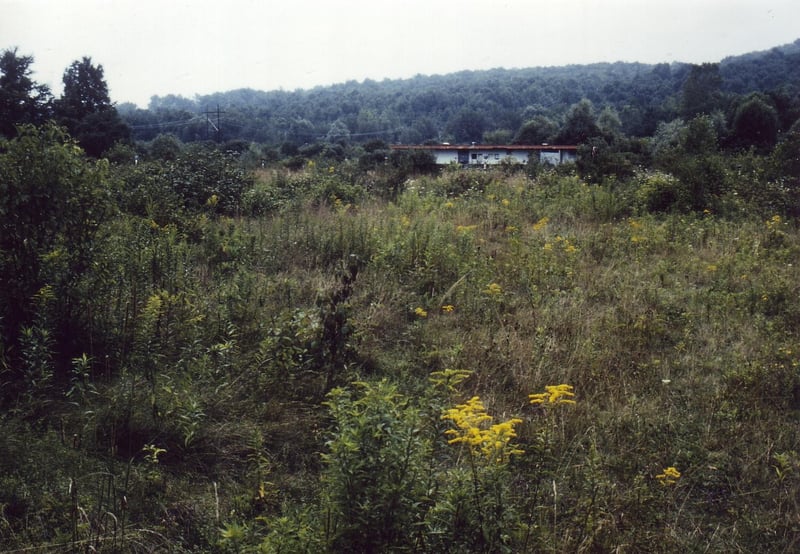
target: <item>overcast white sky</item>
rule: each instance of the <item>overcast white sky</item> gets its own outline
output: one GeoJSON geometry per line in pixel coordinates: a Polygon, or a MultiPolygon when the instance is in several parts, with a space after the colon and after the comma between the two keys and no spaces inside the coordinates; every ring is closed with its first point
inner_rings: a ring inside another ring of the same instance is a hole
{"type": "Polygon", "coordinates": [[[49,85],[58,96],[64,69],[73,61],[87,55],[103,66],[113,102],[132,101],[145,108],[152,95],[180,94],[188,97],[245,87],[263,90],[309,88],[352,80],[395,78],[499,67],[511,68],[620,61],[713,63],[727,56],[771,48],[800,39],[800,0],[282,0],[0,0],[0,50],[17,46],[20,54],[34,56],[34,80],[49,85]]]}

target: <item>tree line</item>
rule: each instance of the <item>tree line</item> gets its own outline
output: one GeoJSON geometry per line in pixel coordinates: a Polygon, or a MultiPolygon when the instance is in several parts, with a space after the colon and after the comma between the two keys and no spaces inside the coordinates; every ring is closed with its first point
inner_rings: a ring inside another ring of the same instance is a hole
{"type": "Polygon", "coordinates": [[[16,126],[22,124],[41,124],[52,119],[68,130],[90,156],[99,157],[117,142],[127,142],[131,140],[130,128],[121,118],[110,98],[102,65],[94,65],[90,57],[85,57],[70,64],[63,73],[63,93],[56,99],[47,85],[36,83],[31,77],[34,58],[28,55],[20,55],[17,48],[11,48],[4,51],[0,57],[0,134],[10,139],[17,135],[16,126]]]}
{"type": "Polygon", "coordinates": [[[730,126],[737,110],[752,92],[762,93],[760,99],[777,112],[779,130],[785,130],[798,118],[797,95],[800,84],[800,45],[796,43],[766,52],[726,59],[717,64],[676,64],[605,63],[577,66],[507,70],[467,71],[446,75],[417,76],[410,79],[354,82],[294,91],[262,91],[242,89],[189,98],[172,95],[152,97],[147,110],[126,103],[119,108],[138,140],[150,140],[160,133],[171,132],[185,142],[217,137],[208,133],[204,111],[224,105],[222,140],[236,139],[288,147],[323,141],[361,143],[377,139],[390,143],[419,144],[429,141],[464,143],[474,142],[579,141],[582,136],[564,128],[568,114],[581,99],[590,101],[601,118],[629,137],[653,136],[659,123],[706,113],[720,112],[730,126]]]}
{"type": "Polygon", "coordinates": [[[681,120],[685,123],[702,114],[712,117],[721,147],[770,149],[800,117],[800,40],[790,45],[701,65],[683,64],[602,63],[577,66],[463,72],[398,80],[349,82],[307,90],[281,91],[236,90],[189,98],[176,95],[153,96],[146,110],[126,102],[116,107],[110,100],[101,65],[93,65],[90,57],[72,63],[63,74],[64,93],[55,100],[47,86],[35,83],[30,76],[33,57],[20,55],[16,48],[5,50],[0,61],[0,132],[7,137],[14,136],[14,124],[57,120],[92,156],[100,156],[116,143],[141,146],[165,134],[185,143],[210,140],[225,144],[225,150],[244,151],[256,145],[252,157],[268,161],[298,156],[310,158],[320,154],[341,159],[355,155],[351,148],[376,143],[420,144],[438,142],[465,143],[471,142],[532,144],[551,143],[582,144],[601,137],[608,142],[657,136],[660,126],[681,120]]]}

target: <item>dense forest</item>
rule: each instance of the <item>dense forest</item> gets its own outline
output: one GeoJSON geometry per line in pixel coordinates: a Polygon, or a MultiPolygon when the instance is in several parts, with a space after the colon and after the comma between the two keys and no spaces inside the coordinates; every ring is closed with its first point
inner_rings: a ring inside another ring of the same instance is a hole
{"type": "Polygon", "coordinates": [[[66,67],[61,97],[31,79],[34,57],[5,49],[0,64],[0,552],[444,553],[591,552],[793,552],[800,546],[800,225],[800,40],[791,45],[707,64],[615,64],[471,72],[394,81],[351,83],[294,92],[235,91],[196,98],[154,97],[147,110],[111,102],[102,67],[85,57],[66,67]],[[575,164],[506,164],[487,170],[436,166],[429,154],[391,151],[390,144],[428,141],[580,145],[575,164]]]}
{"type": "Polygon", "coordinates": [[[296,146],[325,140],[361,142],[378,139],[388,143],[420,144],[430,140],[456,143],[516,141],[556,137],[571,106],[586,98],[626,136],[651,136],[660,122],[721,110],[729,122],[745,95],[758,91],[768,96],[770,104],[777,110],[783,130],[798,117],[795,95],[800,87],[800,41],[766,52],[725,59],[720,63],[695,67],[682,63],[648,65],[636,63],[608,63],[591,65],[510,70],[471,71],[439,76],[418,76],[407,80],[351,82],[309,90],[265,92],[245,89],[187,99],[179,96],[153,97],[146,111],[129,104],[118,107],[137,140],[149,140],[161,133],[171,133],[185,142],[217,138],[216,123],[222,140],[236,139],[273,145],[292,144],[296,146]],[[684,98],[681,93],[685,87],[696,87],[696,98],[684,98]],[[525,127],[535,123],[538,133],[525,135],[525,127]],[[223,111],[218,121],[215,109],[221,106],[223,111]],[[207,111],[214,127],[207,126],[207,111]]]}

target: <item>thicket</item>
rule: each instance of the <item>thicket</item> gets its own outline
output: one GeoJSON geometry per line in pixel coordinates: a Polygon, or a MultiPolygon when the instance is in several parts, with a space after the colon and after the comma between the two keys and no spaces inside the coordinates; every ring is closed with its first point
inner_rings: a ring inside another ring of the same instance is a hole
{"type": "Polygon", "coordinates": [[[279,165],[244,171],[242,154],[163,140],[135,161],[132,150],[119,146],[106,160],[92,161],[58,126],[21,126],[0,148],[0,550],[136,552],[288,552],[791,551],[799,545],[800,449],[797,427],[800,410],[800,325],[797,136],[790,132],[770,151],[720,152],[713,118],[702,116],[661,128],[654,140],[594,156],[588,142],[575,166],[420,172],[426,160],[369,158],[335,162],[321,153],[292,171],[279,165]]]}

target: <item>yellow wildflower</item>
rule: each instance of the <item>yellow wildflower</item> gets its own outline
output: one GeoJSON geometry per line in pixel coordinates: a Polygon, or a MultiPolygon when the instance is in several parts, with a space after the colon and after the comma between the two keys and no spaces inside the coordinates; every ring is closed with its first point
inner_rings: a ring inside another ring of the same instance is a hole
{"type": "Polygon", "coordinates": [[[674,485],[681,477],[681,474],[675,467],[672,466],[665,468],[661,474],[656,475],[656,479],[664,486],[674,485]]]}
{"type": "Polygon", "coordinates": [[[479,397],[474,396],[464,404],[458,405],[445,411],[441,418],[452,422],[456,429],[448,429],[445,434],[452,437],[447,443],[452,444],[465,444],[473,457],[499,464],[507,462],[510,456],[524,453],[510,444],[511,440],[517,436],[514,426],[523,422],[517,418],[489,425],[493,419],[487,412],[479,397]]]}
{"type": "Polygon", "coordinates": [[[532,227],[534,231],[539,231],[546,227],[549,221],[549,218],[545,216],[540,219],[535,223],[534,223],[532,227]]]}
{"type": "Polygon", "coordinates": [[[503,292],[502,287],[498,284],[493,282],[486,286],[483,292],[488,295],[493,296],[499,295],[503,292]]]}
{"type": "Polygon", "coordinates": [[[530,404],[576,404],[576,401],[571,398],[574,397],[573,386],[565,384],[561,384],[557,385],[550,385],[545,387],[545,392],[543,393],[529,394],[530,404]]]}
{"type": "Polygon", "coordinates": [[[417,307],[414,311],[415,315],[416,315],[421,318],[426,318],[428,314],[426,310],[425,309],[421,307],[417,307]]]}
{"type": "Polygon", "coordinates": [[[452,305],[443,305],[441,308],[444,313],[450,313],[454,311],[454,306],[452,305]]]}
{"type": "Polygon", "coordinates": [[[508,199],[504,198],[501,202],[503,206],[507,207],[508,206],[510,205],[510,201],[508,199]]]}

